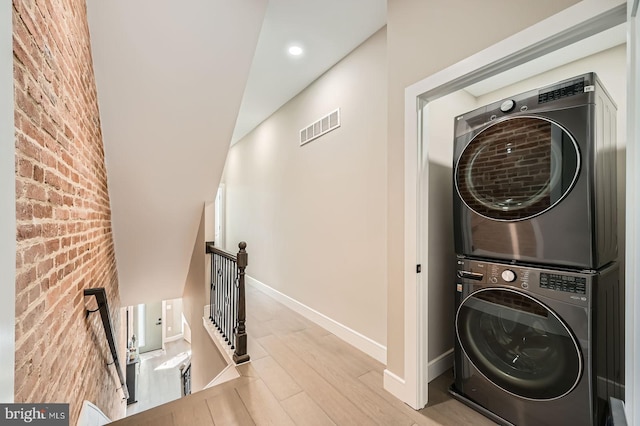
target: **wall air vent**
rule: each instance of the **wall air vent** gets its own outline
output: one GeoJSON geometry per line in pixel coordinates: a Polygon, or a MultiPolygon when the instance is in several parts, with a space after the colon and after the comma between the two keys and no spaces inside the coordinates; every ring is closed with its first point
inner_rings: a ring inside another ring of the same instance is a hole
{"type": "Polygon", "coordinates": [[[339,127],[340,127],[340,109],[338,108],[330,113],[300,130],[300,146],[301,146],[339,127]]]}

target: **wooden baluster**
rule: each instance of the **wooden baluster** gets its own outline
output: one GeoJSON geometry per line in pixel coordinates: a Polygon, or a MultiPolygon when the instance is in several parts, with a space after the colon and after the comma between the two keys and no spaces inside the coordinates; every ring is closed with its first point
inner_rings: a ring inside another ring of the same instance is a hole
{"type": "Polygon", "coordinates": [[[238,317],[237,328],[235,336],[236,346],[233,356],[234,362],[237,364],[249,361],[250,357],[247,353],[247,337],[245,325],[246,318],[245,301],[245,270],[248,263],[248,256],[246,250],[246,242],[239,242],[239,251],[237,255],[237,262],[239,278],[238,279],[238,317]]]}

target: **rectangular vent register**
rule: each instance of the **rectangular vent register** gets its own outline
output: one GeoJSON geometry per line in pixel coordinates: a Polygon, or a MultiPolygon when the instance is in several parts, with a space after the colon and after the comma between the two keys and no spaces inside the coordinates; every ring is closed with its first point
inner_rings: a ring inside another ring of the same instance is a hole
{"type": "Polygon", "coordinates": [[[300,130],[300,146],[301,146],[333,130],[340,127],[340,109],[338,108],[321,118],[300,130]]]}

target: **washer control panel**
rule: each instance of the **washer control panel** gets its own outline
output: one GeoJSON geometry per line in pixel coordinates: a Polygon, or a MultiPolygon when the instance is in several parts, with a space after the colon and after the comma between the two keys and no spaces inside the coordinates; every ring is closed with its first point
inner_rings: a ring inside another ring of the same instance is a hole
{"type": "Polygon", "coordinates": [[[540,287],[547,289],[580,294],[586,294],[586,278],[559,274],[545,273],[540,273],[540,287]]]}
{"type": "Polygon", "coordinates": [[[590,297],[590,287],[594,278],[594,274],[559,270],[514,264],[507,264],[491,262],[460,257],[457,261],[457,285],[458,291],[462,291],[463,285],[482,286],[507,286],[528,291],[554,299],[586,306],[590,297]]]}

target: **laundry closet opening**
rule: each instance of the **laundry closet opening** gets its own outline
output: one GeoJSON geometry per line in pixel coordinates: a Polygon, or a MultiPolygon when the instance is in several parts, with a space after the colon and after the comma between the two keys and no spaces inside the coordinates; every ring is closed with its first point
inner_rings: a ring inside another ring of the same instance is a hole
{"type": "MultiPolygon", "coordinates": [[[[451,196],[453,192],[452,161],[453,117],[486,103],[586,72],[595,72],[604,76],[612,72],[608,68],[617,68],[621,77],[606,87],[612,93],[616,85],[622,88],[614,96],[618,105],[618,166],[619,193],[624,194],[625,123],[626,113],[625,48],[618,43],[588,53],[577,48],[579,55],[570,59],[568,64],[543,65],[530,74],[508,81],[510,87],[496,86],[478,95],[458,90],[491,75],[505,82],[506,74],[496,75],[512,68],[531,70],[535,59],[621,24],[626,33],[626,4],[607,5],[579,4],[568,13],[561,13],[510,37],[481,52],[406,88],[405,93],[405,165],[404,174],[405,194],[404,226],[405,272],[415,268],[415,264],[422,264],[424,273],[413,276],[406,272],[404,283],[404,377],[399,377],[390,370],[385,370],[385,388],[415,408],[422,408],[427,402],[427,383],[452,365],[453,351],[453,295],[446,287],[452,285],[455,272],[455,256],[453,251],[451,196]],[[602,68],[564,68],[597,53],[614,53],[618,50],[619,65],[602,64],[602,68]],[[449,123],[448,128],[428,124],[435,121],[449,123]]],[[[620,257],[624,259],[624,220],[618,220],[620,257]]],[[[618,215],[624,218],[624,208],[618,208],[618,215]]],[[[624,206],[624,195],[618,197],[620,205],[624,206]]]]}
{"type": "MultiPolygon", "coordinates": [[[[618,254],[620,270],[624,272],[625,240],[625,166],[626,126],[626,25],[620,25],[597,35],[597,41],[587,40],[583,42],[590,46],[602,46],[600,51],[591,51],[585,56],[542,71],[533,63],[488,79],[422,105],[419,112],[422,125],[420,131],[422,144],[429,147],[425,160],[429,165],[422,170],[429,175],[420,179],[428,184],[429,199],[421,221],[423,226],[428,227],[428,240],[429,266],[426,279],[428,283],[428,334],[429,338],[428,357],[430,361],[451,353],[455,335],[452,322],[454,306],[452,286],[455,281],[455,265],[456,259],[453,234],[453,195],[454,191],[453,148],[455,119],[462,114],[493,102],[505,99],[518,93],[552,84],[559,81],[589,72],[595,72],[606,87],[617,106],[617,194],[618,254]]],[[[562,51],[553,54],[560,60],[564,59],[562,51]]],[[[573,45],[566,50],[574,49],[573,45]]]]}

